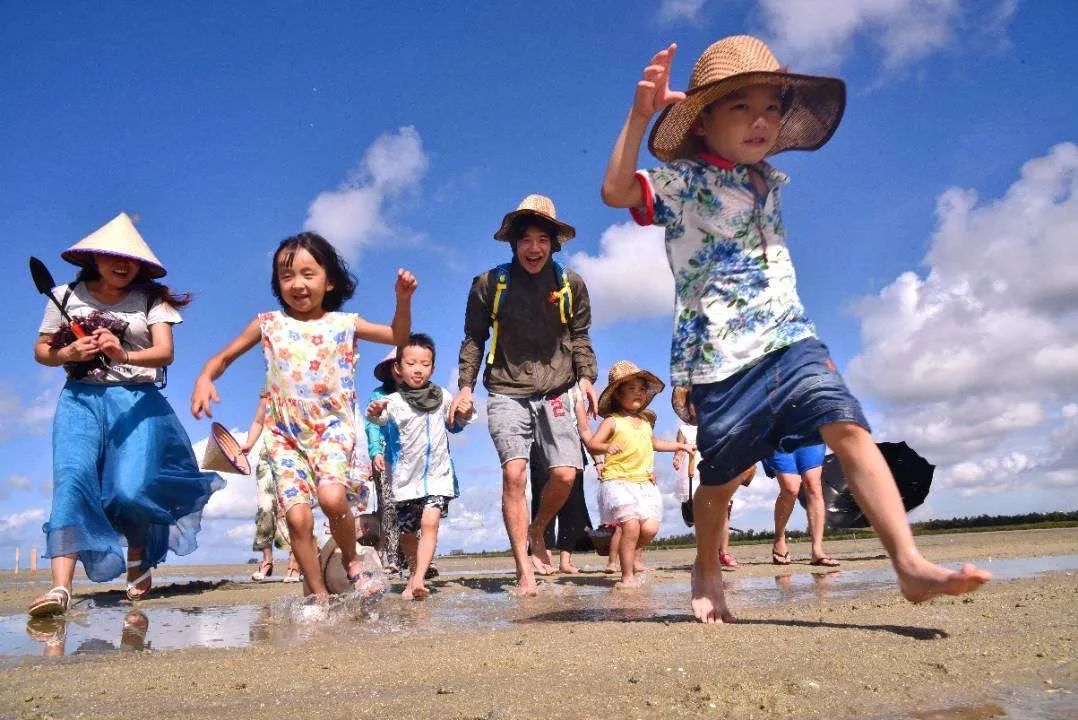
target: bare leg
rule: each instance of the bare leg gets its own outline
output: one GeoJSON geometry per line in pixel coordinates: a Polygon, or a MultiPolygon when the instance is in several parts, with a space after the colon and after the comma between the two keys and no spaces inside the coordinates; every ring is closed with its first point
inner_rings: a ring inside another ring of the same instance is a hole
{"type": "Polygon", "coordinates": [[[651,571],[653,569],[643,564],[643,554],[648,544],[653,540],[659,529],[659,522],[654,519],[646,519],[640,523],[640,532],[636,544],[634,555],[634,573],[642,573],[651,571]]]}
{"type": "Polygon", "coordinates": [[[822,489],[822,467],[816,467],[805,471],[802,476],[806,499],[806,510],[808,529],[811,541],[811,561],[819,561],[827,558],[823,545],[823,538],[825,526],[825,516],[826,512],[822,489]]]}
{"type": "Polygon", "coordinates": [[[527,480],[527,461],[522,458],[508,461],[503,466],[502,512],[516,567],[520,595],[536,595],[538,591],[532,567],[528,558],[528,537],[529,511],[525,498],[525,484],[527,480]]]}
{"type": "Polygon", "coordinates": [[[607,574],[615,574],[619,569],[619,563],[618,559],[619,555],[622,536],[622,530],[619,524],[615,529],[611,537],[607,566],[603,571],[607,574]]]}
{"type": "Polygon", "coordinates": [[[311,508],[303,502],[290,507],[285,516],[289,531],[293,553],[313,595],[321,600],[327,599],[328,595],[322,574],[313,529],[314,523],[311,508]]]}
{"type": "Polygon", "coordinates": [[[637,543],[640,535],[642,521],[636,519],[632,519],[621,522],[622,534],[619,550],[619,557],[622,576],[621,581],[615,584],[615,588],[631,588],[638,587],[639,583],[635,575],[635,563],[637,543]]]}
{"type": "Polygon", "coordinates": [[[562,550],[559,555],[559,572],[565,574],[576,574],[580,573],[580,570],[572,564],[572,553],[568,551],[562,550]]]}
{"type": "Polygon", "coordinates": [[[859,426],[849,423],[833,423],[821,426],[820,431],[825,442],[838,456],[848,483],[859,506],[866,515],[887,551],[897,575],[901,593],[912,602],[921,602],[942,594],[957,595],[974,591],[991,578],[991,573],[967,564],[955,572],[925,560],[916,546],[899,493],[886,463],[868,432],[859,426]]]}
{"type": "Polygon", "coordinates": [[[696,491],[694,497],[694,516],[696,529],[697,551],[691,578],[691,605],[694,617],[703,623],[719,623],[732,622],[736,620],[727,607],[722,586],[722,575],[719,557],[720,533],[728,506],[739,484],[732,480],[721,485],[701,485],[696,491]]]}
{"type": "Polygon", "coordinates": [[[441,512],[438,508],[424,508],[421,519],[421,530],[417,546],[415,568],[411,573],[409,578],[408,587],[405,592],[410,592],[411,597],[417,600],[426,598],[430,593],[424,583],[425,574],[433,559],[436,548],[441,512]]]}
{"type": "MultiPolygon", "coordinates": [[[[401,551],[404,555],[404,561],[409,571],[409,578],[401,595],[405,600],[412,600],[412,580],[415,576],[415,571],[419,550],[419,535],[414,532],[401,532],[398,545],[399,544],[401,551]]],[[[420,577],[419,582],[424,582],[420,577]]]]}
{"type": "Polygon", "coordinates": [[[355,576],[361,572],[362,565],[356,551],[356,524],[347,500],[344,486],[337,483],[324,483],[318,486],[319,505],[328,519],[330,532],[341,552],[342,563],[349,576],[355,576]]]}
{"type": "Polygon", "coordinates": [[[789,560],[786,536],[786,528],[794,508],[801,483],[801,475],[777,472],[776,477],[779,487],[779,491],[774,508],[774,520],[775,526],[773,548],[773,556],[784,558],[786,562],[780,562],[773,557],[773,561],[779,564],[788,564],[789,560]]]}
{"type": "Polygon", "coordinates": [[[569,497],[576,478],[577,468],[562,466],[550,468],[548,480],[544,487],[541,501],[538,513],[528,528],[528,538],[533,556],[546,566],[551,566],[552,560],[545,544],[544,534],[547,528],[569,497]]]}

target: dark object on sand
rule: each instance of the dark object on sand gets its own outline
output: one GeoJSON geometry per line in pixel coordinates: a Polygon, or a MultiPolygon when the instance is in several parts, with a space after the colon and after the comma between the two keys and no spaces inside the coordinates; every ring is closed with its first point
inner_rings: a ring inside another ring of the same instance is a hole
{"type": "Polygon", "coordinates": [[[591,541],[597,554],[601,556],[609,556],[611,539],[615,531],[615,527],[610,525],[601,525],[595,529],[588,529],[587,534],[591,541]]]}
{"type": "MultiPolygon", "coordinates": [[[[909,447],[905,442],[896,443],[882,442],[877,444],[892,473],[907,512],[921,505],[928,495],[935,467],[909,447]]],[[[854,499],[848,486],[837,457],[829,453],[824,460],[822,475],[823,492],[826,510],[826,525],[828,529],[867,528],[869,523],[854,499]]],[[[805,496],[803,490],[799,494],[799,503],[805,507],[805,496]]]]}

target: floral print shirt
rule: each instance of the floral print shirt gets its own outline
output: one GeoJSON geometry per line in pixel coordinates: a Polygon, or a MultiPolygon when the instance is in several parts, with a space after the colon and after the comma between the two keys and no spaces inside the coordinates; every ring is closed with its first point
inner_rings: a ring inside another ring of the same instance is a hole
{"type": "Polygon", "coordinates": [[[815,328],[807,317],[797,293],[795,272],[787,246],[781,215],[780,187],[788,182],[787,176],[763,162],[753,167],[765,178],[768,190],[765,198],[757,199],[749,168],[705,153],[694,160],[677,160],[666,166],[636,173],[644,193],[645,206],[630,210],[638,224],[664,226],[667,256],[674,278],[676,291],[671,359],[671,381],[675,385],[716,383],[755,363],[768,353],[815,334],[815,328]]]}

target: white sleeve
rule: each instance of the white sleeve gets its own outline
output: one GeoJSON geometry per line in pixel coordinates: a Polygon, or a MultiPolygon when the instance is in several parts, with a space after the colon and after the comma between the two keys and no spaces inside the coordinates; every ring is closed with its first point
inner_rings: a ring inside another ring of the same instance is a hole
{"type": "Polygon", "coordinates": [[[52,334],[60,330],[62,323],[62,319],[60,313],[55,304],[50,301],[46,305],[42,320],[38,332],[41,334],[52,334]]]}
{"type": "Polygon", "coordinates": [[[147,315],[147,326],[161,323],[178,324],[182,322],[182,318],[179,312],[170,304],[163,300],[158,300],[150,309],[147,315]]]}

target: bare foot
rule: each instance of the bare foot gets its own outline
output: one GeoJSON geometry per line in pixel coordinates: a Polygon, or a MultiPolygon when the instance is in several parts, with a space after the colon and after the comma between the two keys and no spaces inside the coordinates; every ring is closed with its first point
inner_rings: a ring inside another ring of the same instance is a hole
{"type": "Polygon", "coordinates": [[[535,573],[542,575],[551,575],[554,571],[552,566],[541,561],[533,554],[529,558],[535,573]]]}
{"type": "Polygon", "coordinates": [[[918,603],[926,601],[940,595],[959,595],[975,591],[991,578],[991,573],[977,568],[971,564],[964,564],[960,570],[954,571],[932,563],[919,555],[917,559],[900,567],[896,564],[896,572],[898,576],[899,587],[904,597],[911,602],[918,603]]]}
{"type": "Polygon", "coordinates": [[[401,594],[402,599],[419,601],[427,598],[431,595],[429,589],[423,585],[419,585],[414,587],[409,584],[401,594]]]}
{"type": "Polygon", "coordinates": [[[571,564],[566,565],[559,565],[559,573],[564,574],[577,574],[581,573],[581,570],[571,564]]]}
{"type": "Polygon", "coordinates": [[[539,593],[539,588],[532,577],[529,582],[525,582],[524,578],[519,581],[515,593],[516,597],[536,597],[539,593]]]}
{"type": "Polygon", "coordinates": [[[614,589],[619,590],[627,590],[638,589],[643,586],[643,579],[635,575],[628,578],[623,577],[623,579],[615,583],[614,589]]]}
{"type": "Polygon", "coordinates": [[[545,545],[545,541],[543,536],[545,528],[542,528],[533,523],[528,527],[528,536],[532,557],[545,566],[552,568],[552,559],[545,545]]]}
{"type": "Polygon", "coordinates": [[[694,617],[699,621],[708,624],[734,623],[736,619],[727,607],[722,586],[721,571],[709,574],[702,573],[694,565],[691,575],[691,605],[694,617]]]}
{"type": "Polygon", "coordinates": [[[401,594],[401,598],[407,600],[413,600],[414,598],[413,590],[410,585],[405,587],[401,594]]]}
{"type": "Polygon", "coordinates": [[[653,570],[653,568],[642,563],[638,562],[634,566],[634,573],[640,573],[649,572],[653,570]]]}
{"type": "Polygon", "coordinates": [[[602,571],[606,574],[615,574],[620,571],[616,564],[611,564],[606,566],[602,571]]]}

